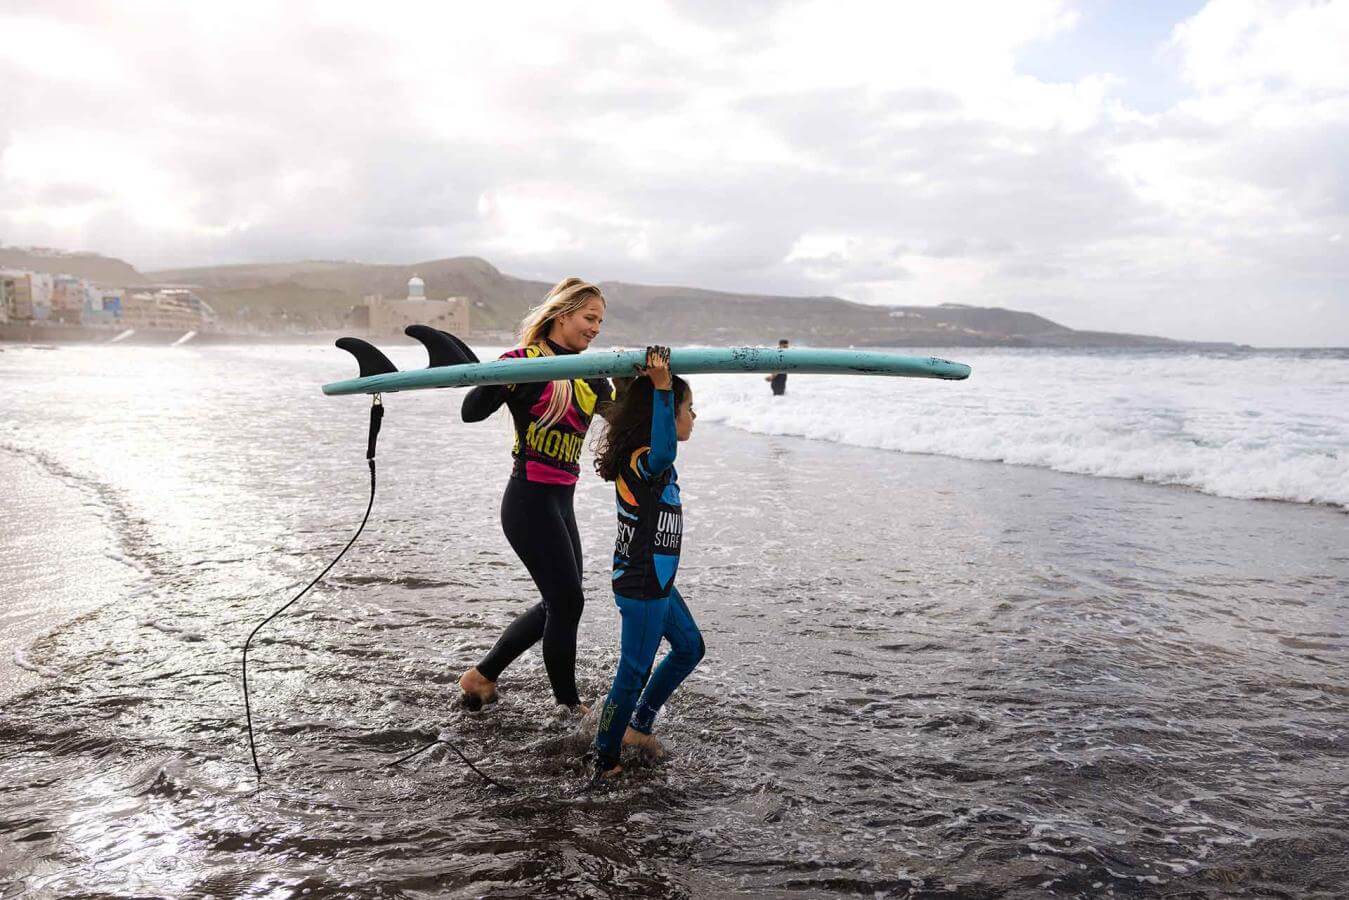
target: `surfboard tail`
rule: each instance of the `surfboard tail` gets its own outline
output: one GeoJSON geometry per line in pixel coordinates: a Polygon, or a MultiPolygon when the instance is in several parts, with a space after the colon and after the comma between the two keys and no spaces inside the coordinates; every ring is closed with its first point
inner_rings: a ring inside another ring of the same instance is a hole
{"type": "MultiPolygon", "coordinates": [[[[406,327],[404,333],[423,344],[428,353],[428,368],[436,368],[480,363],[479,358],[467,344],[455,335],[423,324],[415,324],[406,327]]],[[[384,353],[368,341],[354,337],[344,337],[336,340],[336,346],[352,354],[357,360],[360,378],[396,373],[399,369],[384,353]]]]}

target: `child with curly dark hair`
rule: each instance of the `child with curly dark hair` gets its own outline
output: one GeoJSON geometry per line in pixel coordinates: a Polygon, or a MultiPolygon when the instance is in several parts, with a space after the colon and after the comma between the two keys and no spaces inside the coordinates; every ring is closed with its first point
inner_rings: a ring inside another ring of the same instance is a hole
{"type": "Polygon", "coordinates": [[[656,756],[663,752],[652,734],[654,719],[665,702],[700,661],[706,651],[700,631],[674,583],[682,544],[682,508],[675,464],[677,442],[690,439],[695,417],[692,392],[687,382],[670,373],[668,347],[648,347],[646,365],[607,410],[607,428],[596,442],[595,467],[602,478],[615,483],[618,532],[614,555],[613,590],[622,617],[620,662],[610,691],[600,710],[594,749],[596,779],[620,774],[619,758],[623,744],[633,744],[656,756]],[[653,673],[652,668],[662,637],[672,648],[653,673]]]}

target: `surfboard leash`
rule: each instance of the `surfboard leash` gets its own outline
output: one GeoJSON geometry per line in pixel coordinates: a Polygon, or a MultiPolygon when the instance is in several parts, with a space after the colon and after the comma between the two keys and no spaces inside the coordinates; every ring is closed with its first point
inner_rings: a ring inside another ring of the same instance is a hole
{"type": "Polygon", "coordinates": [[[366,457],[370,473],[370,494],[365,514],[356,532],[339,553],[321,572],[290,600],[270,614],[250,632],[243,646],[242,659],[242,675],[247,727],[252,761],[259,783],[262,779],[262,771],[257,757],[254,728],[252,721],[247,669],[247,656],[252,640],[260,630],[283,613],[299,600],[329,572],[354,544],[367,524],[373,505],[376,486],[376,445],[384,412],[381,396],[375,393],[371,406],[366,457]]]}
{"type": "MultiPolygon", "coordinates": [[[[368,522],[373,506],[376,488],[376,447],[384,413],[381,395],[374,393],[370,414],[366,457],[370,474],[370,493],[366,511],[356,532],[338,554],[320,573],[292,598],[269,615],[250,632],[244,643],[242,655],[242,676],[247,728],[252,762],[259,784],[262,780],[262,773],[256,750],[255,730],[252,719],[247,667],[247,656],[252,641],[261,629],[278,617],[299,600],[331,571],[356,542],[368,522]]],[[[508,791],[513,789],[491,778],[477,768],[453,742],[437,736],[437,739],[417,750],[382,766],[386,768],[400,764],[439,744],[446,744],[478,775],[498,788],[508,791]]]]}

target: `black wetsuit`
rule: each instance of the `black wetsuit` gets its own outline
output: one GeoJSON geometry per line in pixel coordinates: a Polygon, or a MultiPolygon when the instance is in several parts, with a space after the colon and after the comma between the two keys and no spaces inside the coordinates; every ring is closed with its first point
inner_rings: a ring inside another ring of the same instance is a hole
{"type": "MultiPolygon", "coordinates": [[[[572,505],[583,438],[599,403],[612,400],[612,389],[607,379],[573,380],[573,398],[562,420],[545,429],[538,426],[554,390],[551,382],[474,388],[464,399],[462,413],[465,422],[485,419],[504,403],[510,409],[516,432],[513,469],[501,503],[501,524],[508,541],[526,567],[540,592],[541,600],[513,621],[476,668],[485,678],[495,682],[510,663],[542,638],[544,662],[556,701],[569,707],[580,702],[575,683],[576,633],[584,606],[582,552],[572,505]]],[[[534,357],[542,354],[537,346],[508,351],[502,358],[534,357]]],[[[555,355],[574,352],[549,341],[555,355]]]]}
{"type": "Polygon", "coordinates": [[[787,373],[774,373],[771,378],[770,384],[773,395],[780,396],[785,394],[785,390],[787,378],[787,373]]]}

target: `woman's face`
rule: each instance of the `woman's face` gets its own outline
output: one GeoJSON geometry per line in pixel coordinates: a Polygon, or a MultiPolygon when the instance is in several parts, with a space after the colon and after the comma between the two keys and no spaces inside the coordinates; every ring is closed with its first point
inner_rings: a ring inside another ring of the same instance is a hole
{"type": "Polygon", "coordinates": [[[571,313],[560,315],[553,320],[548,336],[553,341],[569,349],[577,352],[584,351],[599,333],[604,318],[605,302],[596,297],[590,299],[586,304],[571,313]]]}
{"type": "Polygon", "coordinates": [[[696,418],[696,413],[693,408],[693,392],[689,390],[684,400],[676,410],[676,433],[678,441],[686,441],[690,438],[696,418]]]}

